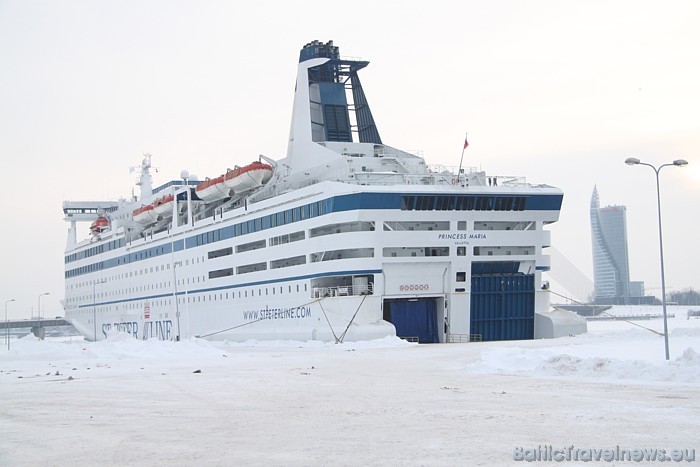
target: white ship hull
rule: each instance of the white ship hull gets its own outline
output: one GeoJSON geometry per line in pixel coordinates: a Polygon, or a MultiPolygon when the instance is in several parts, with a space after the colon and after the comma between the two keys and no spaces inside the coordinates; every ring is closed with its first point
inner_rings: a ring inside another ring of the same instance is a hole
{"type": "Polygon", "coordinates": [[[263,156],[268,164],[256,162],[235,173],[241,185],[220,190],[218,178],[207,182],[188,181],[189,174],[151,190],[150,155],[141,164],[141,199],[130,202],[64,202],[64,211],[71,226],[65,260],[65,318],[90,339],[102,339],[117,329],[140,339],[178,340],[193,337],[223,340],[364,340],[396,335],[424,342],[533,338],[534,313],[549,310],[549,295],[543,290],[541,273],[549,269],[550,233],[543,228],[558,219],[563,195],[556,187],[528,185],[522,179],[491,177],[477,170],[448,171],[428,168],[422,158],[382,144],[367,105],[356,105],[364,125],[358,142],[345,141],[353,130],[342,116],[342,93],[351,85],[354,98],[362,101],[364,93],[353,77],[367,62],[340,60],[333,45],[313,42],[303,48],[297,80],[292,129],[287,156],[277,162],[263,156]],[[109,229],[78,243],[75,221],[93,221],[100,208],[110,213],[109,229]],[[157,220],[139,221],[131,213],[170,195],[179,206],[163,205],[157,220]],[[332,96],[328,114],[337,116],[331,129],[323,127],[323,115],[317,111],[325,96],[332,96]],[[328,77],[323,94],[310,77],[328,77]],[[311,69],[328,66],[329,73],[310,73],[311,69]],[[335,139],[318,143],[325,131],[335,139]]]}
{"type": "MultiPolygon", "coordinates": [[[[255,340],[291,340],[306,341],[310,340],[335,341],[340,339],[350,341],[377,339],[396,334],[393,325],[378,318],[368,323],[368,310],[380,309],[379,297],[372,297],[364,300],[360,297],[345,297],[341,299],[327,300],[324,306],[316,302],[296,307],[287,307],[287,301],[250,301],[246,307],[233,307],[224,303],[209,304],[205,307],[192,303],[184,303],[179,317],[166,313],[153,314],[161,310],[151,306],[150,318],[145,318],[144,310],[128,313],[109,313],[101,311],[97,323],[97,339],[105,338],[112,332],[125,332],[138,339],[175,340],[196,337],[218,340],[242,341],[255,340]],[[363,311],[352,324],[346,318],[353,315],[360,306],[363,311]]],[[[94,330],[88,321],[72,320],[75,327],[84,335],[93,338],[94,330]]],[[[295,297],[289,297],[292,302],[295,297]]]]}
{"type": "MultiPolygon", "coordinates": [[[[101,258],[105,264],[114,264],[126,255],[145,258],[68,280],[67,296],[75,295],[66,305],[66,317],[88,338],[103,338],[112,330],[125,331],[140,339],[181,339],[195,336],[240,341],[255,339],[333,340],[339,338],[363,340],[395,334],[394,325],[383,320],[386,300],[428,300],[435,303],[437,321],[442,324],[451,312],[450,330],[453,335],[469,335],[470,295],[463,274],[469,272],[472,262],[480,259],[518,261],[520,270],[537,276],[549,268],[549,259],[541,250],[551,241],[549,232],[542,230],[473,231],[475,219],[496,225],[500,222],[545,224],[557,218],[558,210],[511,212],[415,211],[396,209],[351,210],[335,212],[197,246],[197,239],[213,238],[211,233],[276,213],[288,211],[342,197],[388,196],[394,193],[421,195],[459,195],[464,189],[446,186],[439,193],[432,187],[398,186],[387,189],[353,187],[334,182],[326,183],[258,203],[257,211],[232,210],[221,218],[203,220],[195,228],[185,225],[175,232],[161,232],[146,241],[135,240],[101,258]],[[153,251],[161,252],[155,257],[147,257],[153,251]]],[[[543,312],[549,308],[545,291],[535,293],[536,308],[543,312]]],[[[537,196],[561,197],[557,189],[537,189],[537,196]]],[[[448,330],[439,325],[439,338],[446,340],[448,330]]],[[[502,188],[501,193],[516,195],[519,190],[502,188]]],[[[102,241],[113,241],[108,235],[102,241]]],[[[88,259],[78,264],[93,263],[88,259]]]]}

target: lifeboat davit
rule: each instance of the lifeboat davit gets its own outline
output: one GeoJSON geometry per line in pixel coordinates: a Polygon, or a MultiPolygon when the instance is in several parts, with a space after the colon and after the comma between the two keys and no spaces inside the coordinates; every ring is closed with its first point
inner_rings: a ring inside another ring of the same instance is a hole
{"type": "Polygon", "coordinates": [[[241,193],[258,187],[264,184],[271,178],[273,171],[271,165],[256,161],[243,167],[236,167],[232,170],[229,170],[224,176],[224,183],[227,188],[237,193],[241,193]]]}
{"type": "Polygon", "coordinates": [[[229,197],[229,189],[224,184],[224,175],[212,179],[208,179],[198,184],[195,189],[195,192],[198,197],[206,202],[211,202],[229,197]]]}
{"type": "Polygon", "coordinates": [[[133,220],[140,224],[145,225],[152,223],[156,221],[157,217],[156,213],[154,211],[154,207],[151,203],[151,205],[146,205],[134,210],[133,213],[133,220]]]}
{"type": "Polygon", "coordinates": [[[109,221],[105,216],[100,216],[94,221],[92,223],[90,227],[90,231],[92,235],[97,235],[109,229],[109,221]]]}
{"type": "Polygon", "coordinates": [[[157,199],[152,205],[155,215],[163,218],[167,218],[172,217],[174,200],[174,195],[167,195],[157,199]]]}

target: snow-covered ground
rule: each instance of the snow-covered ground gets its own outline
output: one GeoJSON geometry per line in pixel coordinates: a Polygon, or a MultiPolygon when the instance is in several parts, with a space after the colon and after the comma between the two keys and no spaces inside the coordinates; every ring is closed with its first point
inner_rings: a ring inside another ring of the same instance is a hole
{"type": "MultiPolygon", "coordinates": [[[[118,334],[96,344],[80,340],[38,341],[32,336],[12,341],[11,350],[0,349],[0,465],[524,465],[513,460],[513,448],[535,449],[542,445],[590,449],[627,448],[694,449],[700,456],[700,319],[687,319],[682,311],[669,321],[671,361],[665,362],[663,337],[639,327],[616,321],[589,322],[589,334],[549,340],[436,345],[417,345],[390,338],[371,342],[338,344],[287,342],[214,343],[201,340],[179,342],[138,341],[118,334]]],[[[662,332],[662,319],[634,322],[662,332]]],[[[585,465],[641,465],[636,462],[600,462],[585,465]]]]}

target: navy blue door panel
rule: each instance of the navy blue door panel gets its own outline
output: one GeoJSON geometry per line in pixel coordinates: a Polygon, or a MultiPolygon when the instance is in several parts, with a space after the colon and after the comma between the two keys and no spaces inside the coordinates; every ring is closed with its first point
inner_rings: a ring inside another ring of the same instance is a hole
{"type": "Polygon", "coordinates": [[[473,274],[471,280],[470,334],[480,334],[483,341],[534,339],[534,275],[518,274],[473,274]]]}
{"type": "Polygon", "coordinates": [[[384,302],[388,310],[385,310],[385,314],[390,322],[395,325],[397,336],[402,337],[417,337],[420,343],[439,343],[437,319],[437,306],[435,300],[418,300],[414,301],[402,300],[384,302]]]}

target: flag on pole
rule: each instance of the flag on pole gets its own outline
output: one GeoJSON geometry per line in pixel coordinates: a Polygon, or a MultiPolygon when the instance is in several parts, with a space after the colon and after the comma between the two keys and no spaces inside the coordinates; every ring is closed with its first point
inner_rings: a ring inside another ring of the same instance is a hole
{"type": "Polygon", "coordinates": [[[468,147],[467,134],[465,131],[465,137],[463,149],[461,155],[460,161],[458,169],[458,173],[457,177],[453,180],[453,184],[459,183],[459,178],[462,173],[462,166],[465,149],[468,147]]]}

